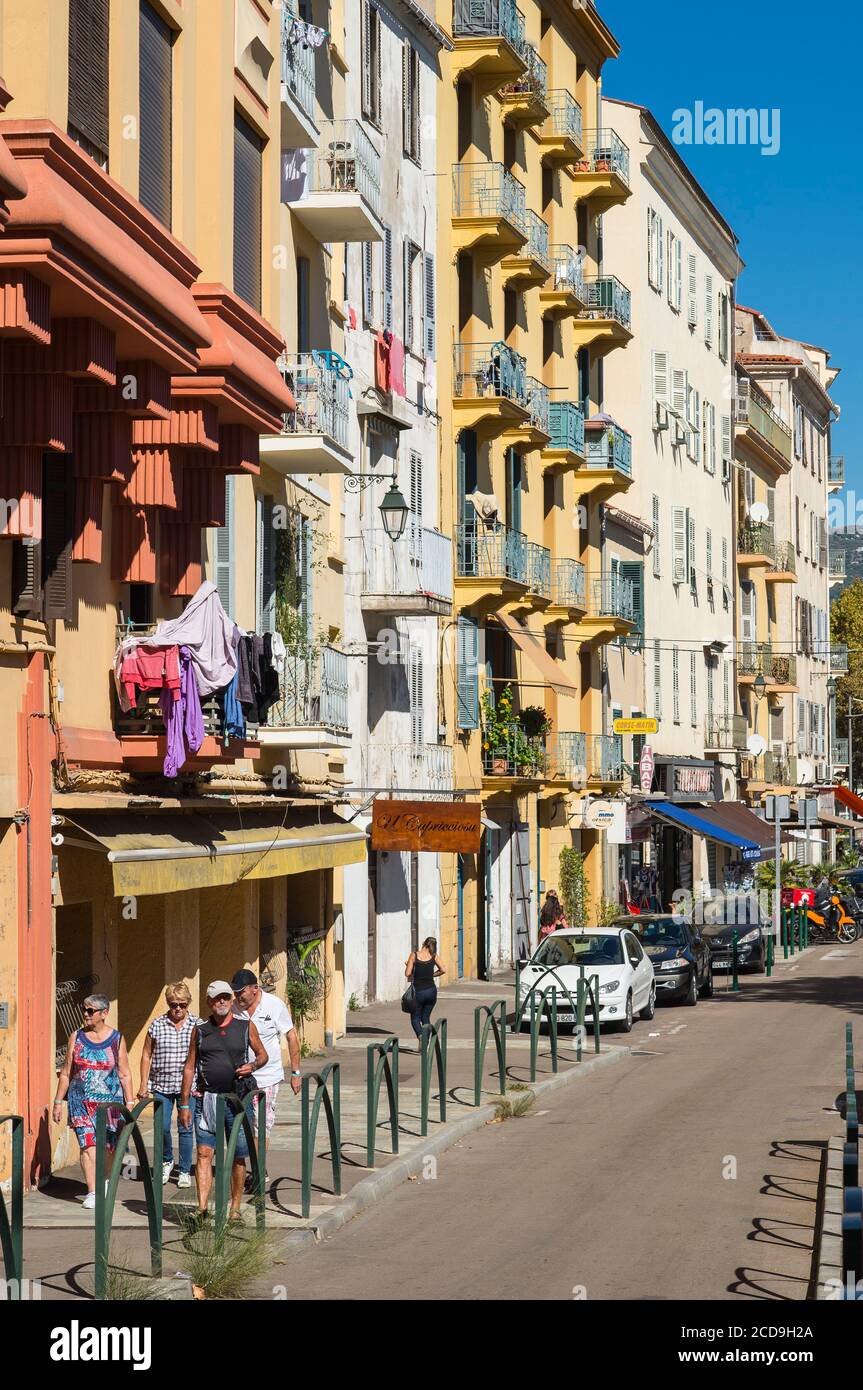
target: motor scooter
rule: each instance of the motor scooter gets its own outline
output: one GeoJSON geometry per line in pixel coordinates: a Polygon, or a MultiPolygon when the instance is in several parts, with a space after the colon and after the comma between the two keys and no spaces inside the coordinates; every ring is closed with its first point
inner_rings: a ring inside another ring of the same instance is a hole
{"type": "Polygon", "coordinates": [[[809,936],[811,942],[834,942],[851,943],[857,939],[859,933],[858,922],[846,906],[836,890],[832,888],[829,903],[819,903],[807,906],[806,910],[809,927],[809,936]]]}

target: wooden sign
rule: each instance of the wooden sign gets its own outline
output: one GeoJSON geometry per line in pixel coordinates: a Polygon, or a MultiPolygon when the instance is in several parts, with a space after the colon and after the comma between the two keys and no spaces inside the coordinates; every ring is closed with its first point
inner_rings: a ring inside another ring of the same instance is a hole
{"type": "Polygon", "coordinates": [[[371,847],[376,850],[447,852],[474,854],[479,852],[481,832],[480,804],[443,801],[415,801],[376,799],[373,804],[371,847]]]}

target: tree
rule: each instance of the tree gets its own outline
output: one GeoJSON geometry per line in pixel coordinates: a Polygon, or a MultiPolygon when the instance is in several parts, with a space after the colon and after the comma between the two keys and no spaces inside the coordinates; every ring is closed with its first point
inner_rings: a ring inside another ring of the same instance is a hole
{"type": "MultiPolygon", "coordinates": [[[[854,766],[848,770],[850,787],[858,787],[863,779],[863,721],[856,719],[848,723],[849,698],[863,700],[863,581],[858,579],[842,591],[832,603],[830,619],[831,641],[846,644],[849,650],[849,672],[838,679],[836,695],[836,732],[838,737],[848,737],[854,766]]],[[[852,702],[851,708],[854,713],[863,714],[863,703],[856,707],[852,702]]]]}

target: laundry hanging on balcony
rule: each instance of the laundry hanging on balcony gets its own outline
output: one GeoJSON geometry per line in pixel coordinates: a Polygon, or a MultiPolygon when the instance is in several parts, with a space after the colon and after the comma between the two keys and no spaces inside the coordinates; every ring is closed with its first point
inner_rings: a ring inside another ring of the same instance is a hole
{"type": "Polygon", "coordinates": [[[200,697],[204,697],[226,686],[236,671],[235,624],[224,610],[214,582],[205,581],[190,600],[185,610],[178,618],[161,622],[151,634],[128,637],[121,642],[115,655],[115,673],[119,691],[121,687],[120,673],[125,656],[137,648],[149,649],[183,645],[188,647],[200,697]]]}
{"type": "Polygon", "coordinates": [[[175,777],[186,761],[187,754],[194,754],[199,750],[204,740],[205,732],[202,708],[188,648],[183,646],[179,649],[180,683],[178,692],[164,687],[160,694],[160,705],[166,732],[166,751],[163,763],[163,774],[167,777],[175,777]]]}
{"type": "Polygon", "coordinates": [[[319,48],[329,36],[329,32],[320,27],[298,18],[292,17],[284,35],[286,43],[296,46],[308,47],[314,49],[319,48]]]}

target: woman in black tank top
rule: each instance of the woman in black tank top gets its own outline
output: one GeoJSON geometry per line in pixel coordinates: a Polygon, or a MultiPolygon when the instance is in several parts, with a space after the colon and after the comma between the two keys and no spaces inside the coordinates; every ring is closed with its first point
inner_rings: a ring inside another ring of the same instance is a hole
{"type": "Polygon", "coordinates": [[[437,940],[429,936],[424,941],[419,951],[412,952],[406,963],[405,972],[407,979],[413,983],[415,994],[414,1006],[411,1012],[411,1024],[417,1037],[421,1039],[423,1026],[430,1022],[432,1012],[437,1000],[436,976],[441,976],[446,973],[437,953],[437,940]]]}

